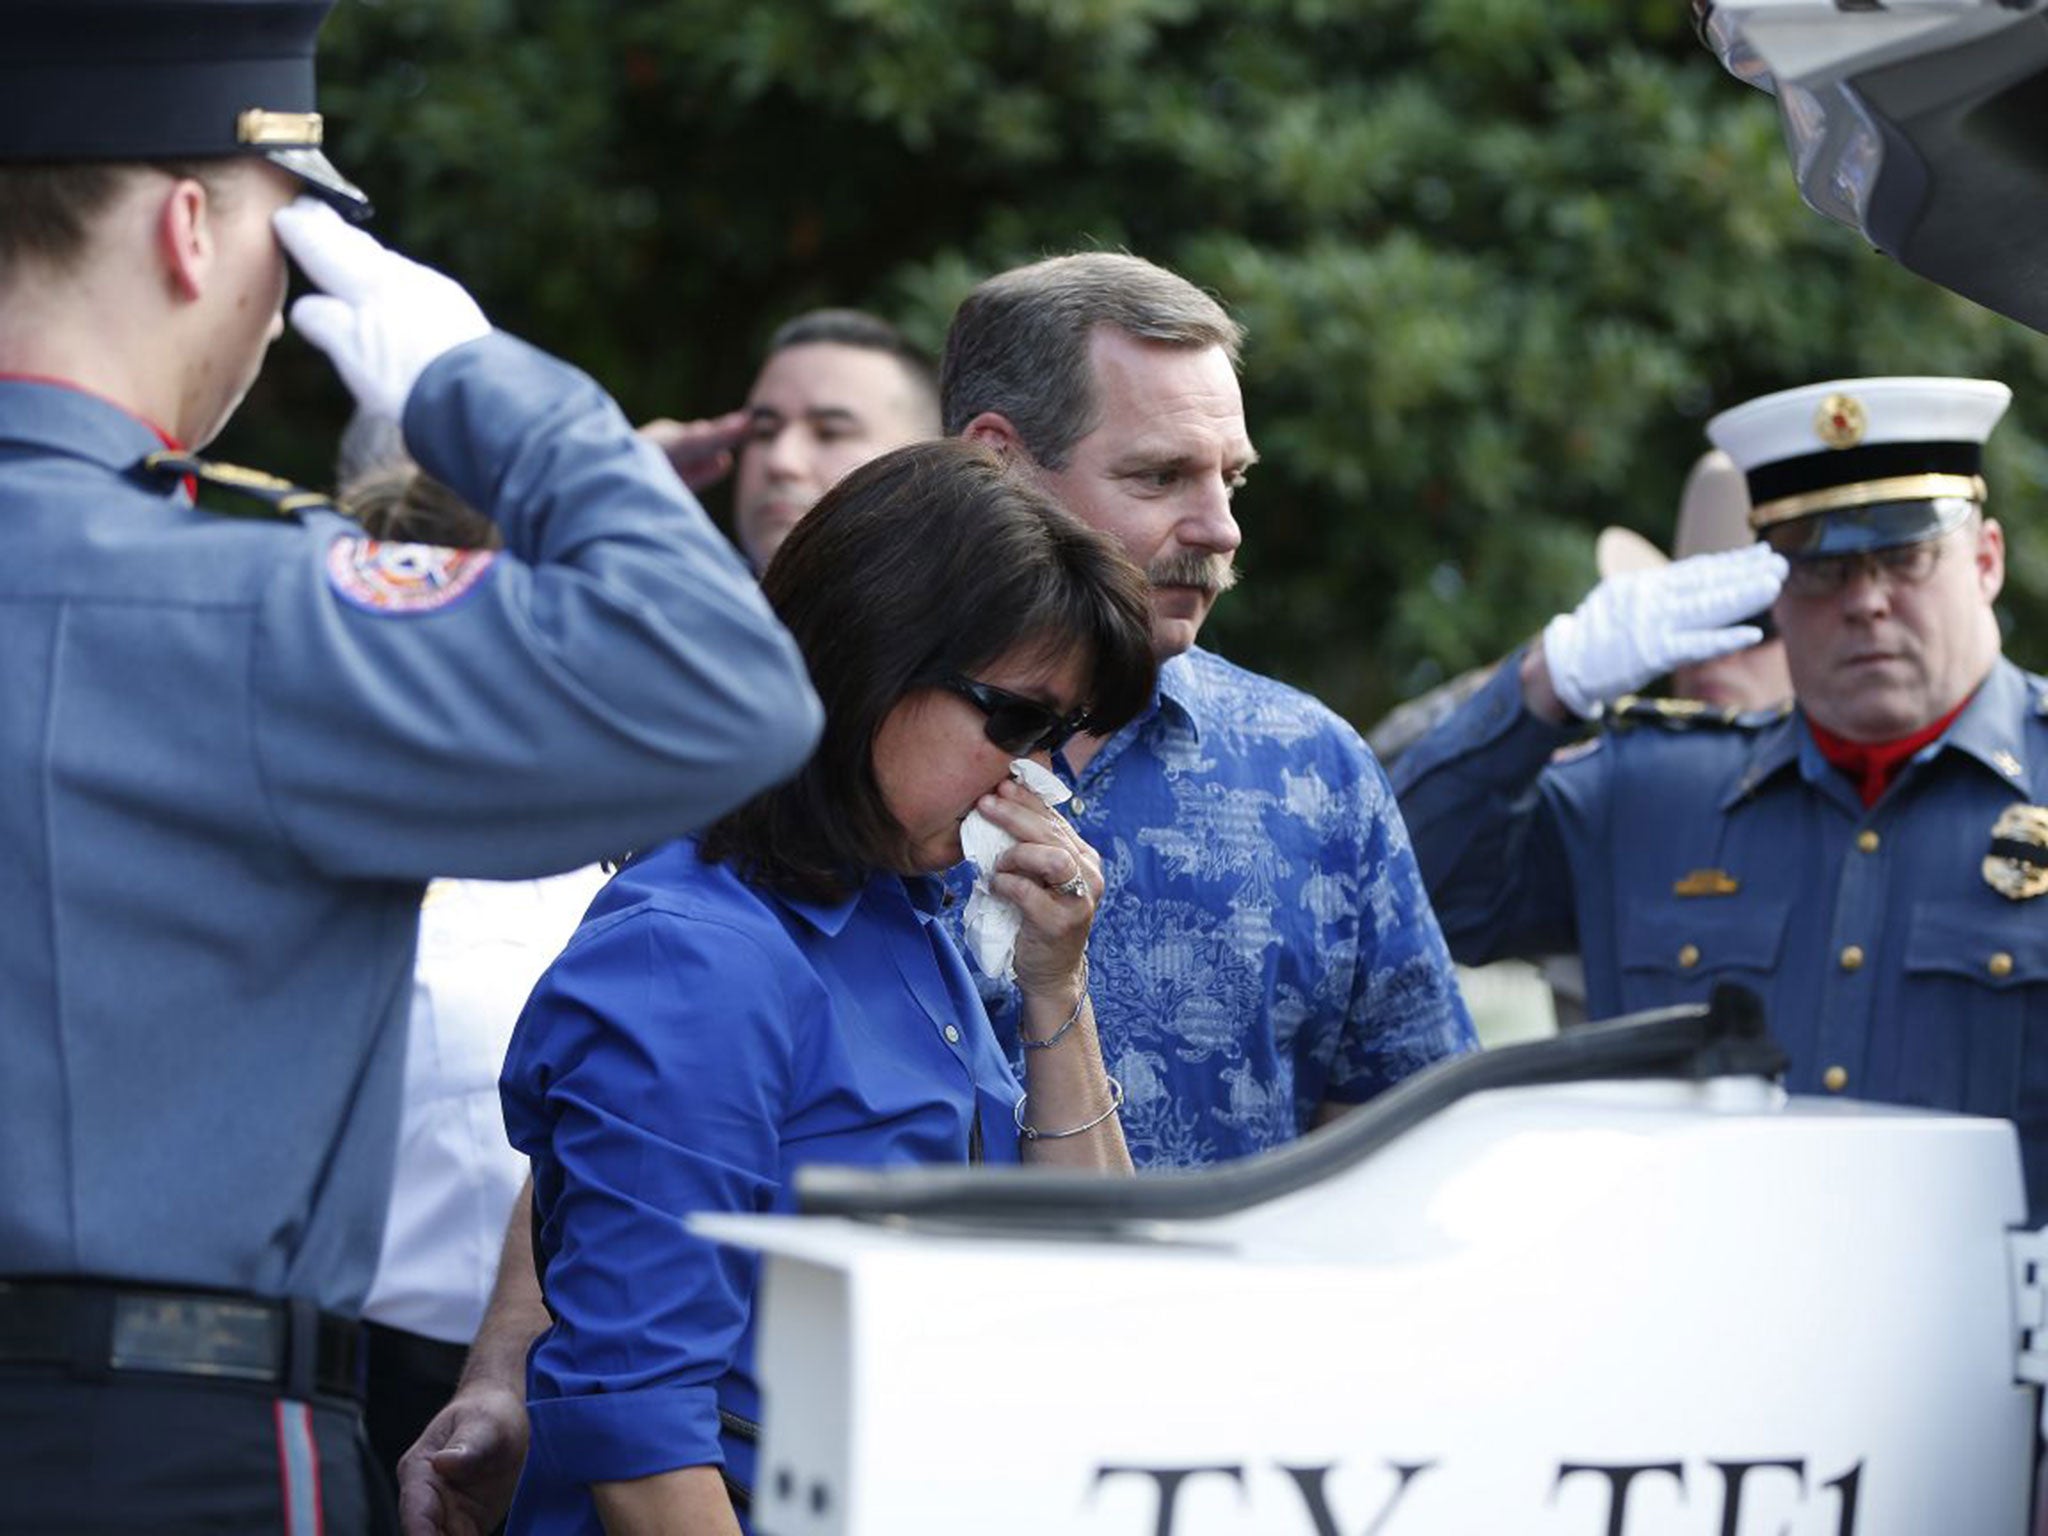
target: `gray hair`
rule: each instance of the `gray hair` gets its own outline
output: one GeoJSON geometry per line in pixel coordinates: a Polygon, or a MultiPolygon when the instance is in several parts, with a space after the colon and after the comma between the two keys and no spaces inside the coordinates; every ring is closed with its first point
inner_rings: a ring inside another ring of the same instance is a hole
{"type": "Polygon", "coordinates": [[[1235,367],[1244,332],[1214,298],[1182,277],[1141,258],[1121,253],[1091,252],[1051,258],[997,275],[979,285],[961,304],[949,329],[939,376],[944,432],[953,437],[985,411],[1008,419],[1034,461],[1046,469],[1063,469],[1074,444],[1093,430],[1101,418],[1088,348],[1096,327],[1110,326],[1136,339],[1187,348],[1221,347],[1235,367]]]}

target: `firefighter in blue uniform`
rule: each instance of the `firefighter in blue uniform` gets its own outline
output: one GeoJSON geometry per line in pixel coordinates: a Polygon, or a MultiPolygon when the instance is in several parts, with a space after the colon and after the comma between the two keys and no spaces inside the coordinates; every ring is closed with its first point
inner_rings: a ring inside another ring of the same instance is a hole
{"type": "Polygon", "coordinates": [[[1394,775],[1419,858],[1454,954],[1464,962],[1575,947],[1583,950],[1592,1017],[1704,998],[1723,979],[1755,987],[1791,1059],[1791,1089],[2001,1116],[2018,1123],[2035,1220],[2048,1199],[2048,683],[2003,659],[1993,606],[2004,574],[2003,531],[1986,514],[1980,449],[2010,398],[2004,385],[1967,379],[1868,379],[1831,382],[1769,396],[1715,417],[1708,434],[1747,472],[1758,545],[1602,584],[1575,613],[1559,617],[1473,701],[1405,757],[1394,775]],[[1753,642],[1751,616],[1777,593],[1770,611],[1786,644],[1797,704],[1785,712],[1738,717],[1676,702],[1621,699],[1679,661],[1753,642]],[[1605,729],[1580,743],[1579,722],[1597,715],[1605,729]]]}
{"type": "Polygon", "coordinates": [[[319,150],[312,49],[328,0],[0,0],[0,518],[9,551],[0,579],[0,1531],[361,1531],[374,1522],[357,1429],[354,1319],[371,1275],[389,1191],[417,907],[430,876],[539,876],[694,829],[795,769],[814,740],[819,714],[796,652],[723,539],[600,389],[576,371],[494,331],[458,284],[390,252],[337,215],[365,208],[319,150]],[[199,459],[282,327],[283,242],[320,290],[293,310],[367,410],[399,418],[417,460],[499,524],[500,553],[378,543],[294,487],[199,459]],[[204,480],[257,515],[223,516],[193,504],[204,480]]]}

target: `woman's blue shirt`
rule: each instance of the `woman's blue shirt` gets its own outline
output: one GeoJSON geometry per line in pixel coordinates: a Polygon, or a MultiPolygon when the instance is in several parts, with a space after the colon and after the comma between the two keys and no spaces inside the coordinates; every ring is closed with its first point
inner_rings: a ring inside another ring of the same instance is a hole
{"type": "Polygon", "coordinates": [[[878,874],[846,900],[823,904],[775,894],[702,859],[690,838],[633,860],[598,896],[573,940],[535,988],[516,1029],[500,1084],[508,1134],[534,1165],[537,1259],[554,1324],[536,1344],[527,1371],[532,1443],[514,1511],[513,1530],[598,1531],[586,1485],[710,1463],[751,1488],[755,1449],[720,1414],[758,1423],[762,1411],[752,1368],[756,1259],[691,1234],[682,1218],[693,1211],[790,1212],[796,1169],[807,1163],[895,1166],[1018,1160],[1012,1110],[1018,1091],[960,955],[937,918],[946,899],[939,880],[878,874]]]}

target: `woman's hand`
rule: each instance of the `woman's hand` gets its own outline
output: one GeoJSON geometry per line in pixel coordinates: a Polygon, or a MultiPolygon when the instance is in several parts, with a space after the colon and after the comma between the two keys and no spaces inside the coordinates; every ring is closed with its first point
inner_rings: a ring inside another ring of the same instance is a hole
{"type": "Polygon", "coordinates": [[[980,800],[980,813],[1018,840],[1000,859],[990,880],[991,890],[1016,905],[1022,920],[1014,956],[1026,1093],[1016,1110],[1023,1162],[1099,1172],[1130,1173],[1131,1165],[1117,1113],[1122,1092],[1106,1074],[1087,988],[1086,944],[1104,884],[1099,857],[1066,820],[1023,784],[1011,781],[980,800]]]}
{"type": "Polygon", "coordinates": [[[1014,904],[1023,918],[1013,962],[1018,986],[1027,999],[1042,999],[1069,1010],[1085,988],[1085,946],[1103,887],[1100,858],[1065,819],[1022,783],[1011,780],[980,800],[978,808],[989,821],[1018,839],[1015,845],[1000,857],[990,881],[990,890],[1014,904]]]}

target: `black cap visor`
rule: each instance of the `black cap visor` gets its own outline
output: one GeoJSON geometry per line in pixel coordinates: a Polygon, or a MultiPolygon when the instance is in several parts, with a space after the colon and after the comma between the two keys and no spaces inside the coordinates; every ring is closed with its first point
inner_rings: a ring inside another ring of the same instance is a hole
{"type": "Polygon", "coordinates": [[[308,147],[280,147],[262,151],[265,158],[306,183],[308,191],[333,205],[349,222],[360,223],[370,218],[374,210],[365,193],[341,174],[319,149],[308,147]]]}
{"type": "Polygon", "coordinates": [[[1921,542],[1942,536],[1962,525],[1979,504],[1964,496],[1887,502],[1837,509],[1777,523],[1762,534],[1777,552],[1793,560],[1854,553],[1921,542]]]}

